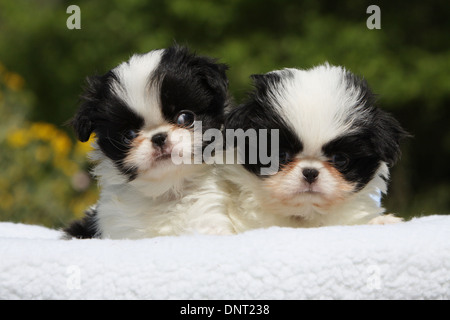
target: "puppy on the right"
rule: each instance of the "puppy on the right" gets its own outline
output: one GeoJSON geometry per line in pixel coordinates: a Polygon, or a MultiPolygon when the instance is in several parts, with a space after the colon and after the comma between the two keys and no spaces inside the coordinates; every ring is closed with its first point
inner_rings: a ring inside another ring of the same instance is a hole
{"type": "Polygon", "coordinates": [[[248,134],[245,144],[237,146],[243,165],[223,165],[224,188],[229,195],[228,201],[228,212],[237,232],[257,228],[274,226],[305,227],[315,227],[331,225],[348,225],[374,223],[380,224],[398,222],[402,220],[392,215],[383,215],[385,210],[381,205],[381,196],[386,194],[390,167],[396,163],[401,154],[399,143],[407,134],[392,116],[376,107],[376,100],[366,81],[343,68],[324,64],[308,70],[290,68],[252,76],[255,88],[246,102],[232,110],[228,115],[225,126],[226,131],[241,129],[245,131],[254,130],[258,133],[258,142],[249,140],[248,134]],[[262,161],[261,155],[268,155],[277,160],[276,169],[270,172],[266,159],[262,161]],[[271,139],[273,134],[278,135],[278,139],[271,139]],[[267,145],[270,150],[260,150],[267,145]],[[261,144],[261,139],[267,140],[261,144]]]}

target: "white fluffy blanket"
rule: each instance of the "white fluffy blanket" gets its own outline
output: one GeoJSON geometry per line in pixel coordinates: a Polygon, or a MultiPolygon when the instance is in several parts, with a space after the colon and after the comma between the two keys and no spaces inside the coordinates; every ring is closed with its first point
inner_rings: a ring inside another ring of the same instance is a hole
{"type": "Polygon", "coordinates": [[[395,225],[342,226],[307,229],[272,228],[263,230],[256,230],[233,236],[208,236],[202,235],[154,238],[141,240],[59,240],[60,232],[42,227],[9,223],[0,223],[0,299],[214,299],[450,299],[450,216],[430,216],[395,225]]]}

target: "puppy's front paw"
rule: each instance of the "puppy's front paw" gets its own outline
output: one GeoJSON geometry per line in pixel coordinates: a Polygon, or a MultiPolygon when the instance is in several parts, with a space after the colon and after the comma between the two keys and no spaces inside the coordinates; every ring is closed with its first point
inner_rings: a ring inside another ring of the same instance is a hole
{"type": "Polygon", "coordinates": [[[370,224],[379,225],[390,224],[399,223],[404,221],[402,218],[396,217],[392,214],[386,214],[388,215],[384,215],[374,218],[367,223],[370,224]]]}

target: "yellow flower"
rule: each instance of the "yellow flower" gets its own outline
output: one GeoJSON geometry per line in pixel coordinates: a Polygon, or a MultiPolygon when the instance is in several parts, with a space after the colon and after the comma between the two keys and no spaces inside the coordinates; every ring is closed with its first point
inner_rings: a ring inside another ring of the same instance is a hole
{"type": "Polygon", "coordinates": [[[57,134],[58,129],[52,124],[43,122],[36,122],[31,124],[30,131],[32,134],[36,139],[45,140],[50,140],[53,136],[57,134]]]}
{"type": "Polygon", "coordinates": [[[58,156],[65,157],[68,155],[72,147],[72,143],[70,139],[66,134],[61,131],[59,131],[57,135],[52,137],[51,144],[55,152],[58,156]]]}
{"type": "Polygon", "coordinates": [[[92,134],[87,142],[82,142],[78,141],[75,147],[75,152],[76,154],[84,157],[88,153],[93,150],[92,145],[94,142],[96,138],[95,134],[92,134]]]}
{"type": "Polygon", "coordinates": [[[25,146],[30,142],[31,138],[31,137],[28,131],[24,129],[18,129],[16,130],[15,130],[7,136],[7,142],[13,147],[17,148],[21,148],[25,146]]]}
{"type": "Polygon", "coordinates": [[[23,88],[25,82],[23,78],[18,74],[11,72],[7,72],[4,76],[4,81],[7,87],[12,90],[14,91],[18,91],[23,88]]]}

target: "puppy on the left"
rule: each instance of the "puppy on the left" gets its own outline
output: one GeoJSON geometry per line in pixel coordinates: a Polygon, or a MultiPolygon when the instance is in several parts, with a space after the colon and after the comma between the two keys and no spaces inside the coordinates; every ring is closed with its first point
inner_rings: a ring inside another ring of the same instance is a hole
{"type": "Polygon", "coordinates": [[[173,235],[185,233],[232,233],[234,228],[218,206],[217,196],[211,166],[204,164],[174,163],[171,156],[189,148],[194,153],[203,147],[194,132],[194,122],[200,123],[203,131],[212,128],[220,129],[224,121],[224,109],[228,103],[228,83],[226,75],[227,66],[219,63],[214,59],[193,54],[183,47],[174,46],[167,49],[155,50],[143,55],[135,55],[104,75],[89,77],[80,108],[71,123],[80,141],[86,142],[95,132],[94,150],[90,158],[96,163],[93,173],[101,188],[99,202],[87,211],[84,218],[71,224],[65,231],[67,237],[88,238],[136,239],[164,235],[173,235]]]}

